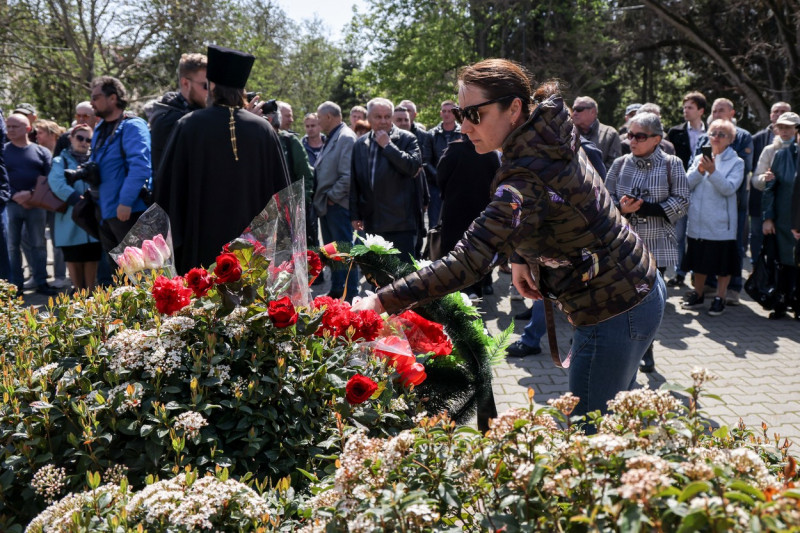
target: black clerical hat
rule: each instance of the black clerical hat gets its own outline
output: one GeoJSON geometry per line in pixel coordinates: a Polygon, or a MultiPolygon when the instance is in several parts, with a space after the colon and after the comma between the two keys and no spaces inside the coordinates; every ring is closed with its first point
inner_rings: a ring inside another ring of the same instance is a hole
{"type": "Polygon", "coordinates": [[[207,79],[217,84],[235,88],[244,89],[255,59],[253,55],[239,51],[209,44],[207,52],[208,61],[207,72],[207,79]]]}

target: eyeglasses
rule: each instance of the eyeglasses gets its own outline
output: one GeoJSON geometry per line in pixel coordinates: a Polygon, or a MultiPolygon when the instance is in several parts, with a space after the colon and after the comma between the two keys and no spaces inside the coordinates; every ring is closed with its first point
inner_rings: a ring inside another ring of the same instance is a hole
{"type": "Polygon", "coordinates": [[[514,95],[507,95],[477,104],[462,108],[457,106],[452,107],[452,111],[457,122],[462,124],[464,120],[468,120],[475,125],[480,125],[480,116],[478,108],[502,101],[521,97],[514,95]]]}
{"type": "Polygon", "coordinates": [[[573,113],[578,113],[586,110],[591,108],[589,106],[583,107],[577,106],[579,107],[573,107],[573,110],[572,108],[573,113]]]}
{"type": "Polygon", "coordinates": [[[80,135],[75,135],[75,137],[78,141],[87,143],[91,141],[91,137],[87,137],[80,135]]]}
{"type": "Polygon", "coordinates": [[[190,81],[191,83],[195,83],[201,85],[203,89],[204,90],[208,90],[208,81],[204,81],[202,82],[194,80],[190,78],[186,77],[186,79],[190,81]]]}
{"type": "Polygon", "coordinates": [[[641,133],[636,133],[628,132],[626,137],[630,140],[634,140],[634,139],[638,142],[643,142],[650,138],[658,136],[657,134],[648,134],[640,132],[641,133]]]}
{"type": "Polygon", "coordinates": [[[724,132],[718,131],[713,131],[715,132],[710,132],[708,133],[708,137],[713,138],[724,138],[728,137],[728,134],[724,132]]]}

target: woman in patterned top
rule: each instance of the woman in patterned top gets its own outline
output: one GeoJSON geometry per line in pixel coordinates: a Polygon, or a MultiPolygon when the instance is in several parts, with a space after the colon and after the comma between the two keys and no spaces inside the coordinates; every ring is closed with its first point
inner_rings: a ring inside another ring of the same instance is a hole
{"type": "Polygon", "coordinates": [[[446,257],[379,290],[378,294],[360,301],[356,307],[396,313],[469,286],[511,256],[513,283],[524,297],[553,300],[576,327],[570,353],[569,390],[580,398],[575,414],[607,409],[607,401],[634,384],[640,361],[660,325],[665,303],[665,286],[653,260],[638,235],[629,228],[579,144],[578,135],[555,83],[546,84],[533,93],[527,74],[516,64],[506,60],[490,59],[465,68],[459,75],[459,106],[453,110],[479,154],[501,149],[502,163],[493,183],[494,196],[484,212],[475,220],[456,247],[446,257]]]}
{"type": "MultiPolygon", "coordinates": [[[[678,248],[674,223],[687,212],[689,200],[688,184],[681,160],[677,156],[666,154],[659,146],[663,136],[663,129],[660,119],[656,114],[646,112],[637,114],[630,119],[628,135],[631,153],[616,159],[607,174],[606,185],[617,207],[628,220],[633,230],[637,232],[654,258],[663,276],[667,265],[678,264],[678,248]]],[[[647,373],[655,371],[652,344],[644,355],[640,370],[647,373]]]]}

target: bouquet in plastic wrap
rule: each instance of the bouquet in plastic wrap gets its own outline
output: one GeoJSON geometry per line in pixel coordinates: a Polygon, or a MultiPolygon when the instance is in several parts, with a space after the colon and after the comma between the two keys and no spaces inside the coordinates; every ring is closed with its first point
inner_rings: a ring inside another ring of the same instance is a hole
{"type": "Polygon", "coordinates": [[[152,272],[172,278],[177,274],[174,264],[174,258],[169,216],[158,204],[152,204],[140,217],[119,245],[110,252],[111,257],[125,273],[131,283],[138,285],[146,273],[152,272]]]}

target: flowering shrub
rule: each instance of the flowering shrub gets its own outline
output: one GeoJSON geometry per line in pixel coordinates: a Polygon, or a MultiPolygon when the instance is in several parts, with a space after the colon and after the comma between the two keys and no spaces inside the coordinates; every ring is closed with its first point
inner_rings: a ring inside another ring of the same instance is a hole
{"type": "MultiPolygon", "coordinates": [[[[46,504],[85,487],[84,472],[122,469],[135,490],[152,474],[167,479],[192,466],[202,475],[226,467],[234,477],[247,476],[262,483],[286,478],[299,491],[307,481],[301,471],[320,476],[326,467],[332,468],[336,454],[352,426],[370,427],[370,435],[392,435],[413,425],[411,419],[420,409],[415,393],[396,380],[396,370],[364,349],[364,338],[373,338],[384,322],[374,313],[346,312],[347,325],[337,319],[327,331],[322,326],[326,305],[299,307],[280,295],[286,278],[268,273],[269,262],[248,242],[236,240],[208,271],[199,269],[186,277],[143,279],[137,287],[125,286],[71,299],[61,295],[42,311],[23,308],[7,297],[0,304],[8,312],[1,320],[15,329],[1,333],[8,354],[2,360],[0,431],[2,470],[0,474],[0,530],[7,531],[27,522],[46,504]],[[359,403],[347,402],[347,382],[358,373],[379,386],[359,403]]],[[[1,281],[0,295],[11,295],[1,281]]]]}
{"type": "Polygon", "coordinates": [[[528,408],[512,409],[496,418],[485,436],[469,427],[458,426],[444,416],[423,419],[417,427],[392,437],[374,438],[361,430],[349,436],[335,472],[313,485],[314,498],[308,504],[309,519],[300,531],[441,531],[445,530],[498,531],[761,531],[800,530],[800,493],[795,459],[787,454],[789,443],[754,433],[741,425],[734,429],[723,427],[711,432],[696,407],[709,376],[704,370],[693,371],[694,385],[684,391],[690,396],[688,408],[666,390],[638,390],[620,393],[610,403],[607,417],[594,412],[592,421],[599,430],[594,436],[583,433],[583,419],[569,416],[578,400],[568,394],[537,410],[531,400],[528,408]]]}

